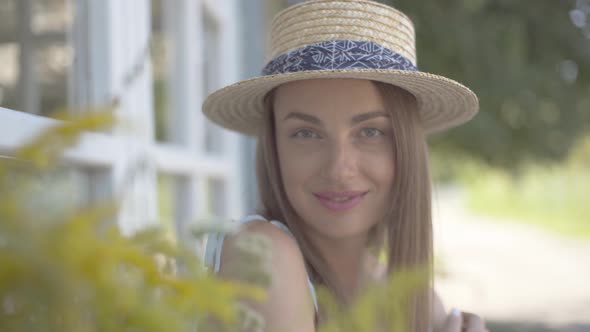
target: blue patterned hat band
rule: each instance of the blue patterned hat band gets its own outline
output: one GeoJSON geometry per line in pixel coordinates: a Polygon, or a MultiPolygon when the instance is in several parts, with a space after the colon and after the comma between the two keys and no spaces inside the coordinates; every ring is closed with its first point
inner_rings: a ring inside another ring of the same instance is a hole
{"type": "Polygon", "coordinates": [[[403,56],[393,51],[378,44],[368,41],[340,40],[333,40],[305,46],[301,48],[290,51],[276,58],[268,63],[262,71],[262,75],[269,75],[307,71],[333,69],[390,69],[395,70],[418,71],[417,67],[409,60],[403,56]]]}

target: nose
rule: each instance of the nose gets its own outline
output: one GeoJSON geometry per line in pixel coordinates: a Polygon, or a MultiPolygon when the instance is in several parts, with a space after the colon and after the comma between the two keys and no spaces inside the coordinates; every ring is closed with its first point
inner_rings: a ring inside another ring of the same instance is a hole
{"type": "Polygon", "coordinates": [[[356,151],[351,143],[352,142],[341,141],[343,142],[337,142],[330,144],[324,155],[325,159],[323,164],[322,173],[324,179],[331,183],[346,183],[351,179],[355,177],[358,171],[358,160],[356,151]]]}

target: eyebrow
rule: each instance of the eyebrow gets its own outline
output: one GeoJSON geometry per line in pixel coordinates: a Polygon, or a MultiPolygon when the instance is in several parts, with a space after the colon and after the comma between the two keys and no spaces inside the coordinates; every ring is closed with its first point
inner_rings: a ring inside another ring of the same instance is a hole
{"type": "Polygon", "coordinates": [[[297,119],[314,124],[319,125],[323,124],[323,122],[318,118],[312,115],[307,114],[299,112],[290,112],[283,120],[285,121],[289,119],[297,119]]]}
{"type": "MultiPolygon", "coordinates": [[[[385,111],[374,111],[355,115],[351,120],[351,125],[354,125],[364,121],[379,117],[383,117],[390,118],[389,114],[385,111]]],[[[323,125],[323,123],[320,119],[315,116],[309,114],[298,112],[291,112],[282,120],[294,119],[298,119],[302,121],[309,122],[316,125],[323,125]]]]}
{"type": "Polygon", "coordinates": [[[354,116],[351,120],[351,124],[355,124],[375,118],[380,117],[384,117],[388,118],[390,117],[387,111],[373,111],[373,112],[369,112],[361,114],[354,116]]]}

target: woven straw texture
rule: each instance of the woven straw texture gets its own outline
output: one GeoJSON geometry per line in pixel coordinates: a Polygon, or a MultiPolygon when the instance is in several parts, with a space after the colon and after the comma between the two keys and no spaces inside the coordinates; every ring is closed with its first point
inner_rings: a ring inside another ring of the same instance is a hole
{"type": "MultiPolygon", "coordinates": [[[[479,104],[476,95],[466,87],[445,77],[417,71],[381,69],[333,69],[328,70],[314,70],[263,76],[242,81],[216,91],[207,97],[203,105],[203,112],[212,121],[224,127],[247,135],[256,136],[262,117],[264,96],[279,85],[292,81],[307,79],[349,78],[374,80],[392,84],[405,89],[414,95],[418,102],[418,108],[424,129],[426,134],[436,133],[461,124],[469,120],[478,112],[479,104]]],[[[269,61],[287,52],[307,45],[330,40],[353,40],[370,41],[384,46],[400,54],[416,64],[415,37],[413,24],[404,14],[390,7],[368,0],[313,0],[290,7],[277,14],[271,25],[269,61]]]]}
{"type": "Polygon", "coordinates": [[[416,66],[415,35],[414,28],[410,19],[402,13],[394,8],[370,1],[316,1],[312,5],[305,3],[293,6],[280,13],[275,17],[271,26],[270,45],[270,53],[266,59],[270,60],[290,50],[299,48],[306,45],[328,40],[358,40],[375,42],[399,53],[409,59],[416,66]]]}

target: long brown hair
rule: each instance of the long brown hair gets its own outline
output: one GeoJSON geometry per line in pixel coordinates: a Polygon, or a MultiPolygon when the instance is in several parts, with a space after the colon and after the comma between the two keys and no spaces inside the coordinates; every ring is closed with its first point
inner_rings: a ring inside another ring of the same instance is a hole
{"type": "MultiPolygon", "coordinates": [[[[387,217],[371,229],[369,239],[369,249],[386,251],[387,257],[387,269],[388,275],[397,270],[420,268],[425,273],[429,288],[432,284],[432,233],[431,210],[431,185],[428,164],[427,146],[420,122],[416,99],[409,92],[389,84],[373,81],[384,100],[387,109],[390,114],[393,128],[393,148],[396,171],[392,192],[393,201],[387,217]]],[[[343,299],[342,292],[335,287],[334,278],[328,269],[325,261],[303,231],[297,220],[297,214],[289,202],[283,185],[276,144],[273,105],[274,95],[271,91],[265,100],[264,122],[261,127],[257,145],[257,177],[260,200],[259,213],[268,218],[285,222],[297,240],[303,254],[308,272],[314,283],[325,286],[339,299],[343,299]]],[[[427,331],[431,318],[431,302],[429,289],[423,289],[408,306],[409,331],[427,331]]]]}

